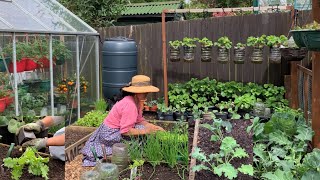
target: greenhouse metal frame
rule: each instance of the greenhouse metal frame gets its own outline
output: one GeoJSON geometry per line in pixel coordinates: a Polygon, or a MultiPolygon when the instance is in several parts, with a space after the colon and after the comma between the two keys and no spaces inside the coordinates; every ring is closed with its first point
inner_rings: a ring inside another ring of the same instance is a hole
{"type": "MultiPolygon", "coordinates": [[[[51,114],[54,115],[54,104],[53,69],[52,44],[52,35],[72,35],[76,37],[76,75],[77,97],[78,103],[77,108],[78,112],[77,113],[79,119],[80,115],[80,85],[79,81],[80,75],[80,61],[79,36],[87,37],[89,36],[94,37],[94,41],[91,47],[95,46],[95,66],[96,70],[95,74],[96,78],[96,99],[98,100],[100,97],[99,47],[99,33],[59,3],[57,1],[47,0],[0,0],[0,33],[11,33],[13,38],[12,39],[13,49],[12,56],[13,64],[14,84],[13,88],[15,97],[14,101],[15,107],[15,112],[16,116],[19,116],[17,77],[16,34],[19,33],[24,33],[49,35],[49,54],[50,66],[49,70],[50,76],[50,84],[51,114]]],[[[91,48],[89,53],[91,52],[92,48],[91,48]]]]}

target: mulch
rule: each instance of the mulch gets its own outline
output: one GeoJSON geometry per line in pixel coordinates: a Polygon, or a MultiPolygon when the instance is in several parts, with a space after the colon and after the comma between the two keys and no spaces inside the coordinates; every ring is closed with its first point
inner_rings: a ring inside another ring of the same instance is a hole
{"type": "MultiPolygon", "coordinates": [[[[251,164],[252,166],[253,160],[253,146],[252,131],[248,134],[245,129],[253,123],[249,120],[229,120],[232,125],[232,130],[230,133],[224,132],[224,136],[232,136],[237,142],[241,147],[245,149],[249,156],[248,158],[242,158],[240,159],[236,158],[231,161],[231,164],[236,168],[240,167],[243,164],[251,164]]],[[[210,130],[200,127],[199,132],[198,147],[207,155],[213,153],[217,153],[221,150],[219,148],[221,143],[219,142],[213,143],[210,139],[212,134],[210,130]]],[[[224,176],[220,177],[209,171],[202,170],[202,171],[196,173],[195,180],[202,180],[206,179],[215,180],[228,180],[224,176]]],[[[254,178],[250,176],[243,174],[239,172],[238,175],[237,180],[249,180],[254,178]]],[[[213,120],[202,120],[200,124],[208,123],[210,124],[213,120]]],[[[198,160],[196,164],[199,164],[198,160]]]]}
{"type": "MultiPolygon", "coordinates": [[[[48,176],[50,180],[61,180],[65,179],[65,162],[51,158],[48,163],[49,169],[49,171],[48,176]]],[[[40,176],[35,176],[31,174],[29,174],[27,168],[23,168],[23,173],[20,179],[21,180],[42,180],[45,179],[40,176]]],[[[1,173],[0,171],[0,179],[3,180],[11,180],[11,170],[9,169],[5,169],[4,173],[1,173]]],[[[7,152],[9,148],[8,147],[0,146],[0,161],[1,165],[3,162],[3,160],[6,156],[7,152]]],[[[22,155],[22,151],[21,153],[18,149],[14,149],[10,157],[14,158],[19,157],[22,155]]]]}

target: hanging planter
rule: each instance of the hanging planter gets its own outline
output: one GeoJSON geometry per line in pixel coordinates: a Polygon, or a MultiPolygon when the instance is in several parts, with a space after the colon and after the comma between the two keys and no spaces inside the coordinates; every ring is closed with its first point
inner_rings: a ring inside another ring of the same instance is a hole
{"type": "Polygon", "coordinates": [[[262,35],[261,37],[254,37],[250,36],[247,40],[247,46],[252,46],[254,48],[251,57],[251,62],[255,64],[261,64],[263,61],[263,49],[266,44],[266,35],[262,35]]]}
{"type": "Polygon", "coordinates": [[[277,63],[277,64],[281,63],[281,57],[280,46],[286,44],[288,40],[286,36],[282,35],[280,37],[272,35],[266,37],[267,43],[267,44],[270,48],[270,50],[269,59],[271,63],[277,63]]]}
{"type": "Polygon", "coordinates": [[[199,41],[200,45],[201,43],[201,61],[204,62],[211,62],[212,56],[211,58],[211,54],[213,43],[212,41],[205,37],[206,38],[204,38],[200,40],[199,41]]]}
{"type": "Polygon", "coordinates": [[[177,41],[169,41],[170,52],[170,56],[169,58],[171,62],[176,62],[180,61],[180,49],[181,41],[175,40],[177,41]]]}
{"type": "Polygon", "coordinates": [[[66,60],[68,60],[72,59],[72,54],[71,52],[62,41],[54,39],[53,39],[52,43],[53,61],[54,61],[56,65],[62,65],[64,64],[66,60]]]}
{"type": "Polygon", "coordinates": [[[228,37],[224,36],[224,37],[219,38],[217,42],[213,43],[215,44],[213,45],[218,47],[218,55],[217,59],[219,63],[225,64],[229,62],[229,50],[232,46],[232,42],[230,41],[228,37]]]}
{"type": "Polygon", "coordinates": [[[234,63],[237,64],[244,64],[245,60],[245,49],[246,45],[241,43],[237,43],[237,44],[234,48],[234,63]]]}
{"type": "MultiPolygon", "coordinates": [[[[17,69],[17,73],[22,72],[26,71],[25,70],[26,65],[26,61],[25,59],[22,59],[18,61],[17,59],[16,63],[17,69]]],[[[9,72],[12,73],[14,72],[14,69],[13,66],[14,68],[13,63],[12,61],[9,65],[9,72]]]]}
{"type": "Polygon", "coordinates": [[[308,30],[310,31],[305,31],[302,35],[302,37],[306,46],[306,48],[310,51],[320,51],[320,30],[308,30]]]}
{"type": "Polygon", "coordinates": [[[196,38],[191,38],[186,37],[182,39],[184,40],[183,41],[182,44],[184,48],[184,61],[187,62],[194,62],[194,56],[196,44],[195,44],[198,39],[196,38]]]}
{"type": "Polygon", "coordinates": [[[306,47],[306,46],[303,40],[302,35],[304,32],[305,31],[299,30],[294,30],[290,31],[292,35],[292,38],[293,36],[295,42],[298,47],[303,48],[301,47],[306,47]]]}
{"type": "Polygon", "coordinates": [[[306,48],[281,48],[281,54],[282,58],[288,61],[299,61],[305,58],[305,57],[307,53],[308,52],[306,48]]]}
{"type": "Polygon", "coordinates": [[[33,59],[29,58],[25,57],[27,58],[22,58],[26,60],[26,64],[25,71],[32,71],[36,69],[37,69],[38,65],[33,59]]]}
{"type": "Polygon", "coordinates": [[[1,98],[0,101],[0,113],[4,112],[6,108],[6,102],[5,98],[1,98]]]}

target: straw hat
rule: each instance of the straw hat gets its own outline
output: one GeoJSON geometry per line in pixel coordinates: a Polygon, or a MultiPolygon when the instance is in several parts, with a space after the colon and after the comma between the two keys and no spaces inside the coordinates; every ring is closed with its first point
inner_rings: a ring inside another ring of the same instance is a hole
{"type": "Polygon", "coordinates": [[[128,87],[123,87],[122,90],[133,93],[144,93],[159,92],[159,88],[156,87],[151,85],[150,78],[148,76],[142,75],[137,75],[133,77],[132,78],[131,82],[130,82],[128,87]]]}

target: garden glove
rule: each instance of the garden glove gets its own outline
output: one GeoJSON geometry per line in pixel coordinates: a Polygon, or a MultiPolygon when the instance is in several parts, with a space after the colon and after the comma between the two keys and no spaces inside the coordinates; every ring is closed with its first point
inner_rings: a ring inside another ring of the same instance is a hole
{"type": "Polygon", "coordinates": [[[35,147],[38,150],[46,147],[47,143],[47,139],[49,138],[45,137],[47,138],[37,138],[26,142],[22,144],[22,147],[26,147],[31,146],[35,147]]]}
{"type": "Polygon", "coordinates": [[[40,119],[39,121],[38,121],[35,123],[29,123],[23,126],[17,130],[16,135],[18,135],[21,128],[25,128],[23,129],[27,131],[32,131],[36,133],[39,133],[45,129],[44,125],[41,121],[40,119]]]}

